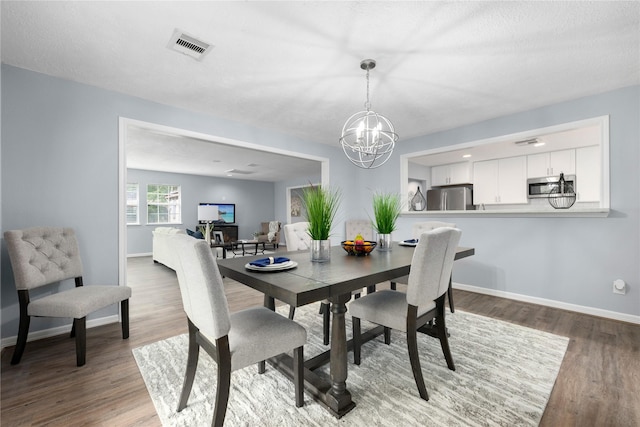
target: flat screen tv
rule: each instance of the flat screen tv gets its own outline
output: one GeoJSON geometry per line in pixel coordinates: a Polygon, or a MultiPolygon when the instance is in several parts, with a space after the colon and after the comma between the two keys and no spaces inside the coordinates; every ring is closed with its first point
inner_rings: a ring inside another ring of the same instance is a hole
{"type": "MultiPolygon", "coordinates": [[[[199,203],[199,205],[204,205],[217,206],[218,210],[218,220],[213,222],[222,224],[224,223],[233,224],[235,223],[235,204],[223,203],[199,203]]],[[[199,223],[205,223],[205,221],[199,221],[199,223]]]]}

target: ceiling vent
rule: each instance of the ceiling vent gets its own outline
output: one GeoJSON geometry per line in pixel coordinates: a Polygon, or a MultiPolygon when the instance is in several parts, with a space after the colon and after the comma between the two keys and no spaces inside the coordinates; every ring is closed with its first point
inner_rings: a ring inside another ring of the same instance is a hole
{"type": "Polygon", "coordinates": [[[208,52],[213,49],[214,45],[197,39],[194,37],[178,29],[175,29],[173,34],[168,43],[167,48],[181,53],[191,57],[199,61],[201,61],[208,52]]]}
{"type": "Polygon", "coordinates": [[[522,146],[534,145],[539,143],[538,139],[536,138],[533,138],[529,139],[518,141],[515,142],[515,145],[522,146]]]}

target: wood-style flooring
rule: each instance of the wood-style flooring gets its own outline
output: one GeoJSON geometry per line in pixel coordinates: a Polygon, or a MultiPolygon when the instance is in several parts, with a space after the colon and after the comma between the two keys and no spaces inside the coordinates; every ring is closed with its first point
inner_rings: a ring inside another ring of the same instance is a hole
{"type": "MultiPolygon", "coordinates": [[[[149,257],[128,259],[128,285],[134,289],[130,304],[130,338],[122,341],[119,323],[87,329],[87,364],[76,368],[74,340],[65,335],[28,343],[20,365],[10,366],[13,347],[3,350],[1,361],[1,405],[0,424],[6,426],[159,426],[159,421],[132,354],[133,348],[187,332],[186,324],[175,273],[162,265],[154,264],[149,257]]],[[[540,426],[640,426],[640,326],[556,309],[473,293],[454,290],[455,308],[569,337],[570,341],[561,369],[540,426]]],[[[262,304],[262,294],[236,282],[224,279],[230,308],[234,311],[250,306],[262,304]]]]}

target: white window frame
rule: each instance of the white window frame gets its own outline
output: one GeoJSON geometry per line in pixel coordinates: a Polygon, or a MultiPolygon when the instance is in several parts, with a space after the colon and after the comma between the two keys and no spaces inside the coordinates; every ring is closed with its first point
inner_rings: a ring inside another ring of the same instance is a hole
{"type": "Polygon", "coordinates": [[[180,224],[182,223],[181,216],[181,186],[174,184],[147,184],[147,194],[146,198],[147,212],[147,224],[152,225],[161,225],[180,224]],[[160,221],[160,213],[156,213],[158,216],[154,222],[150,218],[150,206],[167,207],[167,221],[160,221]],[[150,202],[149,195],[153,193],[163,195],[168,199],[173,199],[173,202],[150,202]],[[169,189],[166,193],[156,192],[151,192],[149,187],[168,187],[169,189]]]}
{"type": "Polygon", "coordinates": [[[126,212],[131,208],[135,208],[135,221],[129,223],[129,217],[128,212],[124,213],[127,220],[127,225],[140,225],[140,206],[139,201],[140,191],[140,187],[138,183],[127,183],[126,192],[126,212]],[[129,197],[130,193],[133,193],[135,187],[135,199],[130,199],[129,197]]]}

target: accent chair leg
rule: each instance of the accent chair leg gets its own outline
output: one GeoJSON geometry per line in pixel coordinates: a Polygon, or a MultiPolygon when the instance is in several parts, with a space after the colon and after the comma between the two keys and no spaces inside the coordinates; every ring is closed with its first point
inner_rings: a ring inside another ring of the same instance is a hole
{"type": "Polygon", "coordinates": [[[86,362],[86,317],[78,319],[74,319],[72,328],[75,332],[76,352],[77,366],[83,366],[86,362]]]}
{"type": "Polygon", "coordinates": [[[123,339],[129,339],[129,300],[127,299],[122,301],[121,302],[121,307],[122,335],[123,339]]]}
{"type": "Polygon", "coordinates": [[[265,361],[261,361],[259,362],[258,363],[258,374],[264,374],[266,371],[266,365],[265,361]]]}
{"type": "Polygon", "coordinates": [[[187,404],[193,384],[198,363],[199,355],[199,347],[196,336],[198,330],[194,324],[188,319],[189,338],[188,349],[188,356],[183,385],[177,409],[177,413],[185,408],[187,404]]]}
{"type": "Polygon", "coordinates": [[[417,343],[417,307],[409,304],[407,316],[407,340],[409,357],[414,377],[420,396],[423,400],[428,401],[429,399],[422,373],[419,357],[417,343]]]}
{"type": "Polygon", "coordinates": [[[304,386],[303,382],[304,378],[304,365],[303,350],[303,346],[294,349],[293,369],[294,377],[295,395],[296,407],[300,407],[304,406],[304,386]]]}
{"type": "Polygon", "coordinates": [[[11,361],[11,365],[15,365],[19,363],[25,349],[27,340],[30,323],[30,317],[26,313],[26,306],[24,311],[21,306],[20,313],[19,329],[18,334],[17,341],[11,361]]]}
{"type": "Polygon", "coordinates": [[[291,320],[293,320],[295,313],[295,306],[290,306],[289,310],[289,314],[288,318],[291,320]]]}
{"type": "Polygon", "coordinates": [[[361,361],[361,323],[360,318],[353,317],[352,320],[353,349],[354,357],[354,364],[360,365],[361,361]]]}
{"type": "Polygon", "coordinates": [[[397,286],[396,287],[396,282],[391,281],[390,284],[390,289],[392,290],[396,290],[397,286]]]}
{"type": "Polygon", "coordinates": [[[330,304],[321,303],[321,307],[323,316],[323,341],[324,345],[328,345],[330,340],[330,319],[331,315],[330,304]]]}
{"type": "Polygon", "coordinates": [[[214,414],[212,422],[212,427],[223,427],[228,401],[230,389],[231,363],[231,356],[229,346],[228,336],[224,336],[216,340],[216,344],[218,368],[218,378],[214,414]]]}

